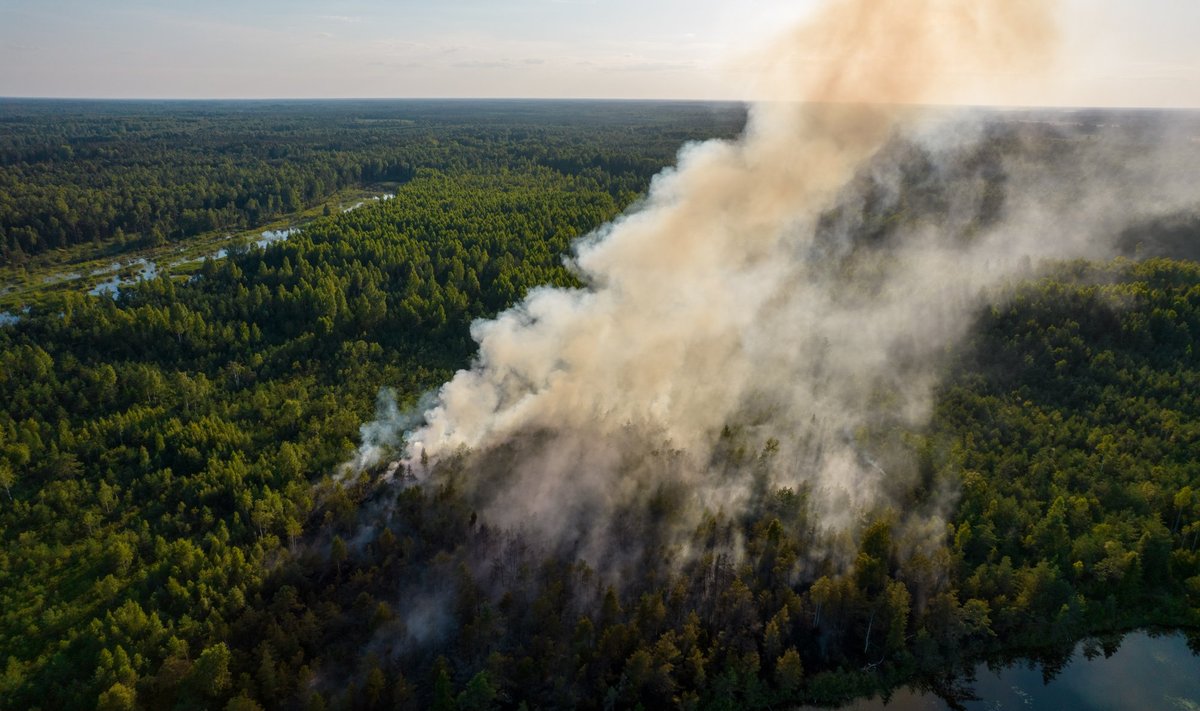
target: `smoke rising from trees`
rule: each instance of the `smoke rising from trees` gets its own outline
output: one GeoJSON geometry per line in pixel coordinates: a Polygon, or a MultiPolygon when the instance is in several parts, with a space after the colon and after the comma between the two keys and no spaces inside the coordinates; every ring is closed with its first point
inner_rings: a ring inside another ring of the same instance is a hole
{"type": "MultiPolygon", "coordinates": [[[[858,526],[872,511],[897,506],[927,481],[903,434],[926,423],[943,360],[982,302],[1038,259],[1104,254],[1096,235],[1114,235],[1137,211],[1110,196],[1138,180],[1162,186],[1152,211],[1182,204],[1185,194],[1149,160],[1129,161],[1136,143],[1064,149],[1054,135],[1074,129],[1034,123],[1000,129],[971,115],[916,109],[927,98],[981,81],[1006,82],[1032,76],[1054,56],[1054,4],[1037,0],[925,0],[918,2],[851,0],[830,3],[764,52],[762,83],[776,100],[754,106],[741,139],[687,145],[637,208],[579,243],[571,262],[583,289],[539,288],[508,310],[471,328],[480,350],[473,365],[442,386],[415,429],[396,412],[366,427],[357,468],[376,465],[392,452],[417,479],[453,474],[474,494],[480,517],[491,525],[520,530],[596,564],[620,558],[631,549],[632,514],[660,504],[671,512],[657,532],[675,541],[680,557],[705,510],[737,515],[779,486],[806,492],[814,523],[831,545],[851,551],[858,526]]],[[[936,537],[952,491],[925,491],[926,504],[908,513],[910,529],[936,537]]]]}

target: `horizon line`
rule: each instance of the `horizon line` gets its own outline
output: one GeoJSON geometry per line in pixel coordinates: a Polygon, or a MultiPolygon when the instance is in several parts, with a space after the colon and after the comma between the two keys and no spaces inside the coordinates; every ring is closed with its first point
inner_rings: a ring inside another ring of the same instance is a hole
{"type": "MultiPolygon", "coordinates": [[[[150,97],[34,96],[0,95],[0,102],[24,101],[37,102],[186,103],[251,103],[274,102],[288,103],[387,102],[502,102],[623,103],[741,104],[747,106],[776,103],[794,103],[820,105],[834,103],[856,103],[866,105],[890,105],[882,102],[837,102],[718,98],[560,97],[513,96],[509,97],[465,96],[323,97],[281,96],[265,97],[150,97]]],[[[1152,111],[1171,111],[1200,112],[1200,106],[1049,104],[1038,105],[1002,104],[904,103],[889,104],[904,108],[951,109],[1005,111],[1067,110],[1152,111]]]]}

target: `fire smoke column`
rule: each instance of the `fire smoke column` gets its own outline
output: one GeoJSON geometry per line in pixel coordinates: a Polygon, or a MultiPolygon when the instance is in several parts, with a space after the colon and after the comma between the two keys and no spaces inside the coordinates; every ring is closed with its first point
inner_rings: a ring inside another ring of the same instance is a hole
{"type": "MultiPolygon", "coordinates": [[[[656,177],[645,204],[577,245],[575,259],[583,290],[535,289],[519,305],[471,328],[480,348],[475,363],[442,387],[422,426],[404,436],[408,461],[419,472],[450,454],[508,447],[504,490],[493,495],[492,517],[515,522],[542,521],[548,535],[576,530],[571,520],[582,510],[602,511],[627,504],[645,478],[660,475],[630,453],[641,445],[680,451],[670,471],[690,482],[700,497],[738,499],[707,471],[714,446],[726,424],[748,422],[781,442],[795,465],[783,478],[807,481],[831,492],[830,501],[868,504],[877,467],[849,444],[850,434],[870,416],[869,384],[889,375],[889,356],[936,295],[906,300],[905,290],[930,274],[903,270],[873,297],[849,298],[845,281],[831,275],[813,240],[819,213],[923,100],[951,101],[956,89],[1032,70],[1047,62],[1054,44],[1051,2],[1044,0],[845,0],[827,3],[805,23],[753,58],[763,68],[757,92],[768,99],[753,108],[744,135],[736,141],[712,141],[683,148],[677,167],[656,177]],[[800,441],[822,455],[806,459],[798,449],[800,441]],[[536,445],[511,445],[536,433],[536,445]]],[[[916,377],[910,387],[914,418],[931,382],[916,377]]],[[[947,333],[917,334],[944,342],[947,333]]]]}

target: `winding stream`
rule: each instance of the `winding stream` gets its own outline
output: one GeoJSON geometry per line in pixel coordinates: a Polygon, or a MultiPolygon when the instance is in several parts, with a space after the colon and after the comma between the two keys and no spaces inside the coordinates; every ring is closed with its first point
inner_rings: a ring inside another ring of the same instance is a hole
{"type": "MultiPolygon", "coordinates": [[[[105,280],[88,289],[87,293],[94,296],[107,296],[118,298],[123,287],[143,280],[155,278],[159,272],[158,264],[152,259],[141,257],[131,261],[115,262],[108,266],[92,270],[88,276],[109,276],[105,280]]],[[[262,248],[287,239],[301,231],[302,226],[292,226],[285,229],[261,231],[259,238],[252,241],[255,246],[262,248]]],[[[170,262],[170,267],[210,259],[225,259],[228,255],[228,248],[220,248],[209,254],[170,262]]],[[[362,199],[341,210],[343,214],[369,204],[395,199],[395,193],[384,194],[362,199]]],[[[66,272],[43,277],[43,283],[51,284],[82,279],[84,275],[77,272],[66,272]]],[[[12,325],[20,320],[20,315],[4,311],[0,316],[0,326],[12,325]]]]}

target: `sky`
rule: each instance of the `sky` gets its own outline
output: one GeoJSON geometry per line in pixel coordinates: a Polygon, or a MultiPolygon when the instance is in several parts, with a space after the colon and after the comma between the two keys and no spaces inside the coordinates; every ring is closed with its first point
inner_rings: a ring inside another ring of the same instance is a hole
{"type": "MultiPolygon", "coordinates": [[[[0,0],[0,96],[143,98],[519,97],[589,98],[754,99],[755,50],[814,10],[817,0],[241,0],[0,0]]],[[[1200,107],[1200,3],[1196,0],[1061,0],[1061,52],[1044,79],[991,95],[982,87],[969,102],[1028,105],[1200,107]]]]}

